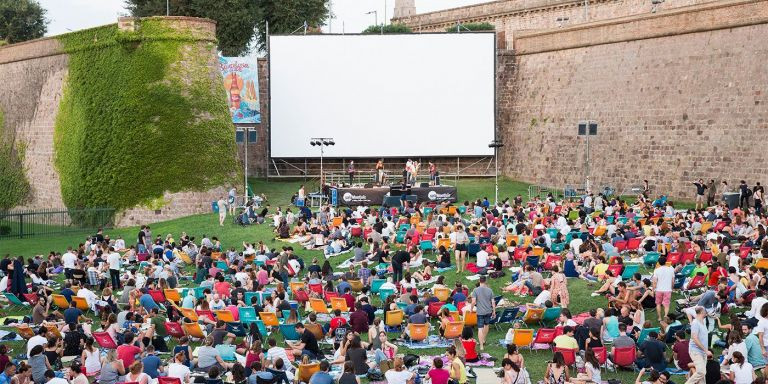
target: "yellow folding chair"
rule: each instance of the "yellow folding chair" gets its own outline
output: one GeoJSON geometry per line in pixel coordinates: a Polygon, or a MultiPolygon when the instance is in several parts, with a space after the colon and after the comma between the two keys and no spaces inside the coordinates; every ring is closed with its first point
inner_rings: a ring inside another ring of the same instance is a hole
{"type": "Polygon", "coordinates": [[[444,333],[444,338],[449,339],[453,339],[461,336],[464,328],[464,321],[452,321],[454,322],[449,322],[446,326],[444,333]]]}
{"type": "Polygon", "coordinates": [[[195,322],[196,323],[183,323],[182,326],[186,334],[190,337],[198,339],[203,339],[206,337],[202,329],[199,324],[195,322]]]}
{"type": "Polygon", "coordinates": [[[273,327],[279,326],[279,321],[276,315],[276,313],[272,312],[259,312],[259,315],[265,326],[275,326],[273,327]]]}
{"type": "Polygon", "coordinates": [[[532,329],[515,329],[513,337],[513,344],[520,348],[525,347],[530,348],[533,341],[533,333],[534,333],[532,329]]]}
{"type": "Polygon", "coordinates": [[[398,327],[402,324],[404,317],[404,312],[401,310],[394,310],[390,311],[387,311],[385,315],[385,324],[390,327],[398,327]]]}
{"type": "Polygon", "coordinates": [[[537,324],[541,321],[545,308],[528,308],[525,313],[523,318],[523,322],[527,324],[537,324]]]}
{"type": "Polygon", "coordinates": [[[449,288],[442,287],[438,287],[433,289],[433,294],[439,301],[444,302],[450,297],[451,291],[449,288]]]}
{"type": "Polygon", "coordinates": [[[89,310],[89,307],[85,298],[76,296],[72,296],[72,301],[76,303],[76,307],[82,311],[85,312],[89,310]]]}
{"type": "Polygon", "coordinates": [[[236,321],[232,312],[228,310],[216,310],[214,312],[216,316],[217,320],[221,320],[227,323],[234,323],[238,322],[236,321]]]}
{"type": "Polygon", "coordinates": [[[175,303],[180,303],[181,299],[179,291],[175,289],[164,289],[164,295],[167,300],[172,302],[175,303]]]}
{"type": "Polygon", "coordinates": [[[310,298],[309,300],[310,304],[310,308],[315,312],[319,314],[326,314],[328,313],[328,309],[326,303],[321,299],[314,298],[310,298]]]}
{"type": "Polygon", "coordinates": [[[338,309],[342,311],[340,312],[348,312],[349,310],[346,301],[347,300],[342,297],[334,297],[330,299],[331,305],[332,310],[337,310],[338,309]]]}

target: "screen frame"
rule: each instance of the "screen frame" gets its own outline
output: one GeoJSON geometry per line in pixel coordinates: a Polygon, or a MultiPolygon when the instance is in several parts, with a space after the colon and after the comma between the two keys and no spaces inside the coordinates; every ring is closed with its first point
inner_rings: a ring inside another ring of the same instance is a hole
{"type": "MultiPolygon", "coordinates": [[[[437,35],[472,34],[480,34],[493,35],[493,138],[493,143],[498,142],[498,54],[499,54],[497,33],[494,29],[493,31],[482,31],[448,32],[443,31],[419,33],[389,33],[383,35],[392,36],[437,35]]],[[[306,33],[301,35],[291,34],[271,34],[267,36],[267,52],[266,50],[269,95],[267,108],[268,114],[268,124],[267,128],[268,132],[268,149],[269,159],[289,159],[312,158],[320,158],[320,156],[272,156],[272,99],[273,95],[272,88],[273,80],[272,82],[271,37],[298,37],[307,36],[306,33]]],[[[426,158],[453,157],[479,157],[496,156],[499,148],[494,148],[491,154],[476,154],[472,155],[460,154],[448,154],[420,156],[426,158]]],[[[364,159],[381,158],[385,159],[392,158],[405,158],[410,155],[398,155],[382,156],[377,156],[360,157],[354,156],[323,156],[323,158],[330,159],[364,158],[364,159]]],[[[371,34],[355,33],[322,33],[318,34],[311,34],[311,36],[371,36],[371,34]]],[[[410,156],[413,157],[419,157],[418,153],[410,156]]]]}

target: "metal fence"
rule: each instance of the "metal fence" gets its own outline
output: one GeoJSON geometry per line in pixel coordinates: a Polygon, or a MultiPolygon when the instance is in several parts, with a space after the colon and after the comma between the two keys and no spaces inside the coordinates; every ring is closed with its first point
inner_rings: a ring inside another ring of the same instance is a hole
{"type": "Polygon", "coordinates": [[[98,228],[110,228],[114,225],[115,208],[88,208],[86,209],[59,209],[0,211],[0,239],[7,238],[20,238],[61,234],[76,232],[94,231],[98,228]]]}

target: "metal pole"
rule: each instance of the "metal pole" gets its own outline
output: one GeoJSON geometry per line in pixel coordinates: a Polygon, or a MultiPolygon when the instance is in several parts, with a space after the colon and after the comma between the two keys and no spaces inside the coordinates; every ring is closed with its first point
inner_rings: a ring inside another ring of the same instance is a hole
{"type": "Polygon", "coordinates": [[[244,131],[245,161],[244,184],[244,206],[247,202],[248,198],[248,141],[248,127],[244,131]]]}
{"type": "Polygon", "coordinates": [[[387,21],[387,0],[384,0],[384,25],[386,25],[387,21]]]}
{"type": "Polygon", "coordinates": [[[585,22],[588,22],[589,18],[588,11],[588,6],[589,0],[585,0],[584,3],[584,12],[585,22]]]}
{"type": "Polygon", "coordinates": [[[170,0],[166,0],[166,16],[169,16],[170,14],[170,8],[169,4],[170,0]]]}
{"type": "Polygon", "coordinates": [[[494,153],[495,161],[495,204],[498,205],[498,190],[499,192],[498,183],[498,146],[494,148],[495,155],[494,153]]]}
{"type": "Polygon", "coordinates": [[[586,189],[588,190],[592,189],[590,187],[590,136],[588,131],[589,129],[589,122],[587,126],[586,145],[587,143],[586,154],[587,157],[586,162],[586,189]]]}
{"type": "Polygon", "coordinates": [[[332,10],[333,4],[332,0],[329,0],[329,25],[328,23],[329,29],[329,33],[332,33],[332,26],[333,12],[332,10]]]}
{"type": "Polygon", "coordinates": [[[321,167],[320,174],[320,187],[322,191],[323,181],[324,183],[323,170],[323,159],[324,149],[322,144],[320,144],[321,154],[321,159],[320,157],[321,164],[320,162],[321,167]]]}

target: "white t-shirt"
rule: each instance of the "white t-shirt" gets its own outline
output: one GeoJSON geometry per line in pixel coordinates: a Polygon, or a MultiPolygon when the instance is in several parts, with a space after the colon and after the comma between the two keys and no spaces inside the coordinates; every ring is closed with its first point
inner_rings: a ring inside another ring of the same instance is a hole
{"type": "Polygon", "coordinates": [[[48,343],[46,337],[39,335],[35,335],[28,340],[27,345],[27,353],[28,357],[31,353],[31,351],[35,346],[39,345],[44,346],[48,343]]]}
{"type": "Polygon", "coordinates": [[[62,261],[64,268],[70,269],[74,269],[77,258],[77,256],[70,252],[66,252],[62,257],[62,261]]]}
{"type": "Polygon", "coordinates": [[[54,377],[46,382],[46,384],[69,384],[69,381],[63,378],[54,377]]]}
{"type": "Polygon", "coordinates": [[[762,319],[760,312],[763,305],[768,302],[768,299],[761,297],[755,297],[752,302],[750,310],[746,312],[747,316],[754,317],[758,319],[758,321],[762,319]]]}
{"type": "Polygon", "coordinates": [[[675,278],[675,274],[674,269],[670,266],[666,265],[656,269],[653,273],[653,278],[656,279],[656,292],[672,292],[675,278]]]}
{"type": "Polygon", "coordinates": [[[413,375],[409,370],[398,371],[391,369],[384,374],[388,384],[406,384],[408,380],[410,380],[413,375]]]}
{"type": "Polygon", "coordinates": [[[476,264],[477,267],[482,268],[487,267],[488,261],[488,254],[485,250],[480,250],[476,255],[477,259],[476,264]]]}
{"type": "Polygon", "coordinates": [[[542,290],[542,291],[534,300],[534,304],[540,306],[544,306],[545,302],[549,300],[551,300],[551,294],[549,290],[542,290]]]}
{"type": "Polygon", "coordinates": [[[110,253],[107,257],[107,261],[109,265],[109,269],[114,270],[119,270],[120,268],[120,255],[116,252],[112,252],[114,253],[110,253]]]}
{"type": "Polygon", "coordinates": [[[734,374],[734,384],[749,384],[753,382],[753,374],[754,370],[752,365],[747,362],[742,363],[744,364],[730,364],[730,372],[734,374]]]}
{"type": "Polygon", "coordinates": [[[768,319],[764,318],[760,320],[759,319],[758,323],[753,332],[757,335],[761,333],[763,333],[763,342],[764,346],[768,347],[768,319]]]}
{"type": "Polygon", "coordinates": [[[178,378],[184,383],[187,376],[191,374],[190,369],[186,366],[182,364],[177,363],[173,363],[168,366],[168,377],[178,378]]]}

